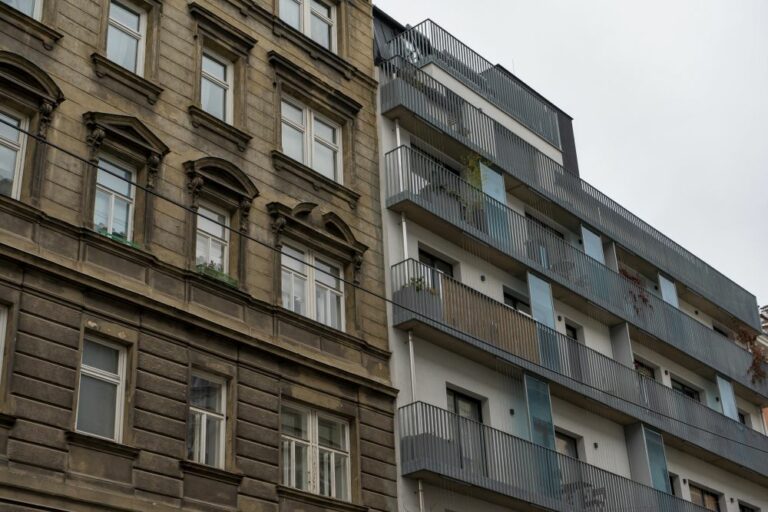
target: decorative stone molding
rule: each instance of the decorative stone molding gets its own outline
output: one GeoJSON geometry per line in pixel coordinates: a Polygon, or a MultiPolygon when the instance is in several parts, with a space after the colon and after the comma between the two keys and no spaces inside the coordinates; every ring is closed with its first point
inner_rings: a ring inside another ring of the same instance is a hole
{"type": "Polygon", "coordinates": [[[97,78],[107,78],[124,86],[145,97],[147,101],[150,105],[154,105],[157,101],[159,96],[163,90],[161,86],[147,79],[142,77],[115,63],[99,53],[92,53],[91,58],[97,78]]]}
{"type": "Polygon", "coordinates": [[[28,16],[17,9],[3,2],[0,2],[0,20],[3,20],[20,30],[39,40],[46,50],[52,50],[56,42],[63,37],[63,34],[47,24],[28,16]]]}
{"type": "MultiPolygon", "coordinates": [[[[281,502],[286,501],[291,501],[296,502],[321,510],[331,510],[343,512],[368,512],[370,509],[364,506],[342,501],[332,498],[310,493],[282,485],[277,485],[277,493],[281,502]]],[[[294,507],[286,507],[291,509],[294,507]]]]}
{"type": "Polygon", "coordinates": [[[244,131],[213,116],[195,105],[191,105],[188,109],[193,127],[205,129],[221,137],[235,145],[239,151],[245,151],[252,136],[244,131]]]}
{"type": "Polygon", "coordinates": [[[135,459],[140,453],[139,449],[131,446],[73,431],[67,431],[66,436],[67,444],[75,445],[127,458],[135,459]]]}
{"type": "Polygon", "coordinates": [[[355,209],[360,198],[360,194],[319,173],[307,166],[291,158],[279,151],[272,151],[272,160],[274,169],[279,172],[288,172],[301,179],[309,182],[315,191],[322,190],[337,197],[348,203],[351,209],[355,209]]]}
{"type": "Polygon", "coordinates": [[[233,485],[239,485],[244,476],[242,473],[229,471],[222,469],[197,463],[187,460],[180,460],[179,463],[180,469],[185,473],[195,474],[195,475],[233,485]]]}

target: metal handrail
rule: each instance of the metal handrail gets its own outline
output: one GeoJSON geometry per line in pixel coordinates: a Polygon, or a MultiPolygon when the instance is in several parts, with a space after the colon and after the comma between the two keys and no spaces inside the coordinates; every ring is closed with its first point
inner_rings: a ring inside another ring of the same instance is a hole
{"type": "Polygon", "coordinates": [[[768,397],[768,382],[753,384],[747,372],[752,358],[750,353],[724,336],[687,315],[648,290],[644,289],[555,235],[544,227],[530,220],[476,188],[428,156],[404,146],[385,154],[385,168],[388,206],[408,200],[511,257],[612,313],[748,387],[768,397]]]}
{"type": "Polygon", "coordinates": [[[430,63],[438,64],[463,83],[489,100],[502,110],[542,137],[557,148],[561,148],[558,115],[554,108],[530,91],[529,88],[512,75],[488,61],[434,22],[428,19],[411,28],[404,31],[388,42],[391,55],[398,55],[421,67],[430,63]]]}
{"type": "Polygon", "coordinates": [[[405,476],[421,471],[426,471],[520,500],[548,510],[567,512],[587,512],[601,510],[617,511],[702,512],[706,509],[662,491],[538,445],[524,439],[422,402],[415,402],[399,408],[398,415],[402,471],[405,476]]]}
{"type": "Polygon", "coordinates": [[[499,350],[514,357],[533,363],[531,370],[545,369],[558,376],[564,385],[582,393],[581,383],[589,389],[606,393],[589,393],[592,397],[665,431],[750,467],[763,474],[768,474],[768,437],[644,375],[625,365],[562,334],[444,274],[411,258],[394,265],[391,274],[394,303],[401,307],[394,308],[394,324],[399,325],[416,316],[418,320],[441,329],[458,338],[466,335],[480,342],[481,348],[487,351],[499,350]],[[615,398],[637,407],[622,406],[615,398]]]}
{"type": "Polygon", "coordinates": [[[688,287],[756,329],[760,329],[756,298],[748,292],[577,176],[567,172],[558,163],[544,155],[505,127],[402,58],[397,57],[382,63],[381,110],[385,112],[401,106],[415,113],[426,122],[491,161],[505,171],[591,225],[606,235],[677,279],[688,287]]]}

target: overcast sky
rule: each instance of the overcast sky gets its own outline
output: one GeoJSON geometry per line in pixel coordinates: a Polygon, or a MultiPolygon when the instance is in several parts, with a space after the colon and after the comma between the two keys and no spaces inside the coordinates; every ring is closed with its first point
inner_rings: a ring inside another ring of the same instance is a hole
{"type": "Polygon", "coordinates": [[[414,25],[429,17],[490,61],[501,63],[573,117],[581,177],[757,296],[760,305],[768,303],[768,1],[764,0],[577,0],[374,0],[376,5],[402,23],[414,25]]]}

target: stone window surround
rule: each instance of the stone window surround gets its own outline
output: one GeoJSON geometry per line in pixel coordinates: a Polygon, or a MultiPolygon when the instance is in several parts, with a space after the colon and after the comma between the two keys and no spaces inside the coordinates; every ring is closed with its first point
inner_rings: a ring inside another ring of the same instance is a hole
{"type": "Polygon", "coordinates": [[[247,265],[247,238],[249,231],[249,216],[253,200],[259,196],[259,192],[248,176],[234,165],[222,159],[211,157],[205,157],[195,161],[188,161],[183,164],[187,177],[188,204],[189,208],[186,214],[187,231],[186,235],[188,268],[196,271],[196,248],[197,212],[201,201],[209,203],[229,212],[230,218],[229,258],[228,265],[230,275],[238,281],[239,288],[245,292],[247,265]]]}
{"type": "Polygon", "coordinates": [[[7,4],[0,1],[0,19],[6,22],[36,39],[38,39],[46,50],[52,50],[56,42],[63,37],[63,34],[54,28],[54,22],[56,15],[56,4],[57,0],[36,0],[43,2],[40,19],[28,16],[7,4]]]}
{"type": "Polygon", "coordinates": [[[147,102],[151,105],[155,104],[163,89],[157,82],[158,74],[160,21],[162,13],[162,0],[130,0],[130,4],[142,10],[146,16],[146,39],[144,43],[143,69],[141,74],[135,73],[109,60],[106,56],[109,16],[110,0],[103,0],[103,4],[100,23],[100,32],[98,51],[90,55],[96,75],[100,78],[106,78],[123,86],[146,98],[147,102]]]}
{"type": "Polygon", "coordinates": [[[247,109],[248,63],[250,50],[256,45],[257,40],[230,24],[222,18],[194,1],[188,5],[190,13],[195,20],[194,37],[196,41],[194,58],[195,62],[194,102],[188,110],[194,127],[202,127],[234,144],[240,151],[244,151],[252,137],[247,131],[247,109]],[[231,122],[225,122],[201,109],[201,92],[202,58],[204,50],[209,50],[229,61],[234,72],[232,97],[233,101],[231,122]]]}
{"type": "MultiPolygon", "coordinates": [[[[94,229],[93,221],[96,181],[99,159],[101,155],[112,156],[133,166],[136,171],[136,184],[151,190],[155,188],[162,160],[170,150],[137,118],[116,114],[88,112],[82,115],[88,132],[86,141],[89,148],[88,164],[84,164],[84,181],[81,223],[87,228],[94,229]]],[[[132,242],[147,248],[152,240],[154,195],[143,191],[137,187],[135,194],[132,242]]]]}
{"type": "Polygon", "coordinates": [[[296,161],[282,153],[279,149],[273,153],[273,164],[276,171],[286,171],[311,184],[315,190],[323,190],[342,199],[355,209],[360,196],[354,189],[356,184],[355,167],[356,156],[355,131],[358,113],[362,110],[362,105],[342,92],[306,71],[275,51],[269,51],[268,60],[275,72],[274,118],[275,122],[275,148],[281,148],[282,119],[281,102],[284,98],[293,98],[320,115],[327,118],[341,128],[340,143],[342,150],[340,157],[340,168],[343,175],[343,185],[318,173],[300,162],[296,161]]]}
{"type": "Polygon", "coordinates": [[[26,147],[24,148],[20,199],[38,208],[42,190],[43,180],[46,164],[48,147],[45,143],[55,110],[65,99],[58,86],[42,69],[18,54],[6,51],[0,51],[0,102],[27,117],[27,130],[34,135],[26,137],[26,147]]]}
{"type": "MultiPolygon", "coordinates": [[[[342,265],[342,279],[355,285],[360,284],[361,271],[367,246],[357,241],[349,227],[339,216],[332,212],[321,213],[320,208],[315,203],[299,203],[293,209],[276,201],[267,205],[267,210],[273,220],[271,227],[274,237],[274,246],[277,250],[273,252],[273,302],[281,306],[281,270],[282,266],[281,251],[284,244],[289,244],[292,240],[309,249],[342,265]]],[[[360,311],[357,302],[357,286],[347,286],[345,282],[344,305],[346,322],[342,331],[360,337],[362,333],[360,311]]],[[[310,319],[312,323],[321,324],[310,319]]]]}

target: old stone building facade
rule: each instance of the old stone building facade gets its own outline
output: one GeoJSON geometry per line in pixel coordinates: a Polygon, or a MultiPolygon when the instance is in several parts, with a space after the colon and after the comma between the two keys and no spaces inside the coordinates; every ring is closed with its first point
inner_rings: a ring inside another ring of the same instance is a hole
{"type": "Polygon", "coordinates": [[[355,286],[384,295],[371,3],[365,0],[1,0],[0,5],[0,307],[2,355],[0,401],[0,509],[61,511],[286,510],[396,510],[393,438],[394,389],[390,386],[385,303],[355,286]]]}

